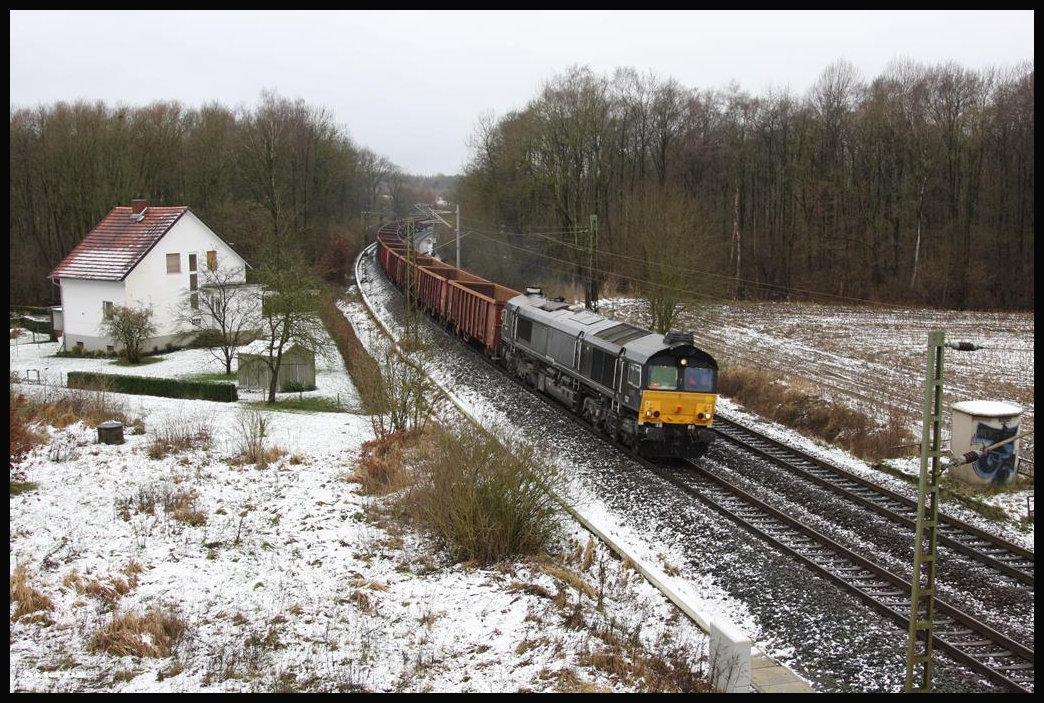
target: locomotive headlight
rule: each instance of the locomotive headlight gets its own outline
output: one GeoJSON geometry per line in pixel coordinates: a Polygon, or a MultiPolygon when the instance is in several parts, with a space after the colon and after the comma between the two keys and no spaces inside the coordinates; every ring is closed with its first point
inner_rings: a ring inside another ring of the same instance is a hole
{"type": "Polygon", "coordinates": [[[687,366],[687,358],[681,358],[680,361],[680,365],[683,366],[687,366]]]}

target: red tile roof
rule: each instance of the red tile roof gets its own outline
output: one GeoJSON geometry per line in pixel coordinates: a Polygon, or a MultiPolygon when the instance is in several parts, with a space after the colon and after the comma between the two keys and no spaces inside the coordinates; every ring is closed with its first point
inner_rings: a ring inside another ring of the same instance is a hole
{"type": "Polygon", "coordinates": [[[72,251],[47,277],[54,279],[65,278],[120,281],[124,279],[173,225],[188,210],[187,206],[149,207],[144,211],[144,217],[139,221],[132,214],[132,207],[122,206],[113,209],[72,251]]]}

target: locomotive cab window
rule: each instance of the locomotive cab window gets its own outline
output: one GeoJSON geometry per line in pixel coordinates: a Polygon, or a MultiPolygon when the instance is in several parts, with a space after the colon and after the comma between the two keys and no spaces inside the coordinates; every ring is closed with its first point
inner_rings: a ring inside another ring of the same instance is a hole
{"type": "Polygon", "coordinates": [[[640,388],[641,382],[641,367],[632,363],[628,368],[628,373],[627,380],[629,385],[635,388],[640,388]]]}
{"type": "Polygon", "coordinates": [[[653,365],[649,367],[649,376],[648,389],[677,389],[678,385],[678,368],[674,366],[653,365]]]}
{"type": "Polygon", "coordinates": [[[685,369],[684,376],[684,387],[686,391],[707,392],[714,392],[715,388],[715,373],[714,369],[703,367],[691,367],[685,369]]]}

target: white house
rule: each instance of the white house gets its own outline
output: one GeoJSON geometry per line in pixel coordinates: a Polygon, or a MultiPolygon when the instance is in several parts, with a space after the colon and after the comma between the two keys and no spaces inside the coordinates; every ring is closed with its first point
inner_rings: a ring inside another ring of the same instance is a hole
{"type": "Polygon", "coordinates": [[[150,306],[157,335],[142,346],[145,351],[156,351],[185,339],[185,333],[210,326],[203,316],[185,321],[186,311],[199,304],[196,294],[207,271],[231,269],[245,283],[246,261],[185,206],[149,207],[146,200],[133,200],[131,206],[115,207],[49,275],[61,288],[64,350],[78,345],[87,350],[114,350],[114,342],[101,330],[101,324],[116,306],[150,306]]]}

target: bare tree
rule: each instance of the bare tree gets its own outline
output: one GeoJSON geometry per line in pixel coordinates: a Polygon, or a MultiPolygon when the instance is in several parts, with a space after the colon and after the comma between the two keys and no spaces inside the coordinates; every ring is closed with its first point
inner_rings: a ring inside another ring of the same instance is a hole
{"type": "Polygon", "coordinates": [[[208,339],[214,344],[208,348],[224,365],[226,375],[232,374],[232,362],[238,347],[252,340],[261,328],[260,297],[260,286],[245,283],[244,269],[226,267],[213,270],[207,268],[199,274],[201,282],[197,290],[186,290],[176,317],[183,327],[200,329],[210,334],[208,339]]]}
{"type": "Polygon", "coordinates": [[[681,189],[650,187],[640,206],[633,209],[640,214],[640,219],[632,224],[632,234],[640,243],[645,269],[640,285],[641,294],[648,303],[650,314],[650,326],[655,332],[666,333],[673,327],[684,305],[700,295],[708,295],[702,288],[715,284],[708,280],[707,272],[716,270],[713,247],[699,219],[693,215],[694,203],[681,189]]]}
{"type": "Polygon", "coordinates": [[[152,319],[153,311],[151,306],[123,306],[115,305],[109,318],[103,320],[101,327],[104,333],[122,346],[128,362],[135,364],[140,362],[145,341],[157,331],[152,319]]]}

